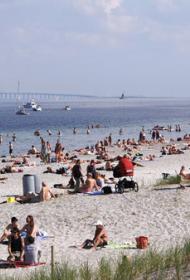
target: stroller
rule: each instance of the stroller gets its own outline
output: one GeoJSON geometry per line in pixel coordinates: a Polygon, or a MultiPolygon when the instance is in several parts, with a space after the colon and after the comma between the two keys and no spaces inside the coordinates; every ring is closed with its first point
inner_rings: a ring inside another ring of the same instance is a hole
{"type": "Polygon", "coordinates": [[[116,178],[122,178],[116,183],[115,188],[116,192],[121,194],[124,193],[125,189],[134,190],[136,192],[138,192],[139,188],[138,183],[133,180],[134,171],[133,169],[129,170],[127,170],[125,174],[120,174],[119,167],[120,166],[116,166],[115,169],[114,171],[113,169],[113,176],[116,178]],[[126,178],[127,176],[129,178],[126,178]],[[125,178],[123,178],[124,176],[125,178]]]}

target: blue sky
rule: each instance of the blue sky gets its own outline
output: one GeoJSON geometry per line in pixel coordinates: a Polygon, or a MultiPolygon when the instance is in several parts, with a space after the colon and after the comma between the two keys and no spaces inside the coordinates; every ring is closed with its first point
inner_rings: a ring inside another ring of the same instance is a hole
{"type": "Polygon", "coordinates": [[[17,87],[17,81],[21,80],[21,91],[53,92],[71,94],[85,94],[109,96],[118,96],[125,89],[129,95],[160,96],[188,96],[190,88],[190,16],[190,0],[0,0],[0,64],[1,68],[0,83],[0,91],[15,91],[17,87]]]}

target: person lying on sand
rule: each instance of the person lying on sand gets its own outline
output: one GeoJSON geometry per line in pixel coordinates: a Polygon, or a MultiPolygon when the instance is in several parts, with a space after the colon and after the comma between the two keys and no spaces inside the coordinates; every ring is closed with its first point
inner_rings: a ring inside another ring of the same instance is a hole
{"type": "Polygon", "coordinates": [[[99,219],[96,224],[96,228],[93,240],[88,240],[90,239],[85,240],[83,244],[82,244],[80,248],[83,249],[88,249],[93,248],[95,251],[97,247],[103,247],[107,245],[108,243],[108,234],[106,230],[103,225],[103,224],[99,219]]]}
{"type": "Polygon", "coordinates": [[[0,177],[0,181],[4,181],[8,179],[7,177],[0,177]]]}
{"type": "Polygon", "coordinates": [[[7,225],[1,237],[0,238],[0,242],[2,242],[6,239],[10,239],[8,238],[10,237],[13,230],[14,229],[16,228],[19,229],[18,219],[16,217],[12,217],[11,219],[11,223],[7,225]]]}
{"type": "Polygon", "coordinates": [[[1,169],[0,170],[0,174],[11,173],[19,173],[24,171],[21,169],[17,169],[13,166],[7,166],[1,169]]]}
{"type": "Polygon", "coordinates": [[[33,202],[34,204],[34,202],[38,202],[39,199],[38,196],[37,197],[34,193],[30,192],[24,195],[16,195],[15,198],[16,202],[19,202],[21,204],[33,202]]]}
{"type": "Polygon", "coordinates": [[[179,175],[183,177],[183,178],[188,180],[189,179],[190,181],[190,173],[186,173],[185,170],[185,166],[182,166],[180,171],[179,175]]]}
{"type": "Polygon", "coordinates": [[[87,176],[87,178],[84,185],[78,190],[83,193],[89,192],[93,192],[95,190],[99,191],[98,190],[100,189],[98,185],[97,184],[95,179],[93,179],[93,175],[90,173],[88,173],[87,176]]]}

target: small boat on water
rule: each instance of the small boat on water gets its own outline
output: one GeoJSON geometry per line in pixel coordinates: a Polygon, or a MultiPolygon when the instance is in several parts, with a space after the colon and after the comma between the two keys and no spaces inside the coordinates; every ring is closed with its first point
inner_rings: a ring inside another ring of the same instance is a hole
{"type": "Polygon", "coordinates": [[[164,126],[157,125],[153,127],[152,130],[158,130],[162,131],[167,130],[165,131],[170,130],[168,128],[164,126]]]}
{"type": "Polygon", "coordinates": [[[64,110],[69,111],[71,110],[71,107],[68,105],[67,104],[64,108],[64,110]]]}
{"type": "Polygon", "coordinates": [[[26,111],[24,107],[21,107],[21,109],[20,107],[16,113],[18,115],[29,115],[29,112],[26,111]]]}
{"type": "Polygon", "coordinates": [[[32,111],[42,111],[42,107],[39,105],[38,105],[32,109],[34,110],[32,111]]]}
{"type": "Polygon", "coordinates": [[[33,109],[37,107],[38,105],[34,100],[30,100],[32,101],[26,103],[26,104],[23,105],[24,108],[29,109],[33,109]]]}

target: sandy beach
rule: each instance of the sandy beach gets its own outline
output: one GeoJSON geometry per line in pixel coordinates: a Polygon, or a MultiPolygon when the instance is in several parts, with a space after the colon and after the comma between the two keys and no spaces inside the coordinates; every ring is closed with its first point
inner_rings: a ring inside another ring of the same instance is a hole
{"type": "MultiPolygon", "coordinates": [[[[179,171],[181,166],[184,165],[189,169],[189,164],[190,150],[185,150],[184,154],[176,155],[169,155],[160,157],[160,152],[161,144],[142,146],[141,151],[144,155],[155,154],[156,158],[152,161],[141,160],[141,167],[136,166],[134,179],[138,182],[140,188],[138,192],[130,191],[123,194],[113,194],[97,196],[91,196],[84,194],[79,194],[69,195],[66,190],[58,189],[54,189],[55,192],[61,193],[64,195],[46,202],[20,204],[18,203],[10,203],[0,204],[1,219],[0,220],[0,228],[2,232],[12,216],[16,216],[19,220],[19,225],[24,225],[27,214],[33,215],[39,229],[48,233],[49,238],[40,242],[42,253],[41,261],[45,262],[49,266],[51,259],[51,246],[54,245],[55,257],[55,263],[67,262],[71,265],[77,266],[86,262],[95,267],[102,257],[115,259],[122,254],[129,256],[136,254],[141,254],[146,250],[130,249],[120,249],[104,248],[96,251],[90,250],[80,250],[74,247],[79,245],[87,238],[92,238],[94,233],[95,228],[94,223],[100,219],[104,223],[109,235],[109,239],[115,243],[121,244],[128,242],[135,245],[135,237],[142,235],[149,237],[149,248],[155,248],[159,250],[165,249],[178,244],[182,244],[186,239],[190,237],[190,222],[189,224],[190,212],[189,206],[190,198],[190,188],[180,189],[178,185],[165,186],[159,188],[154,186],[157,180],[162,178],[162,173],[167,172],[174,176],[179,171]]],[[[22,167],[23,173],[2,174],[0,177],[7,177],[4,183],[0,182],[0,202],[5,201],[10,196],[19,195],[23,195],[22,180],[23,174],[36,174],[51,187],[55,184],[62,184],[66,186],[71,176],[65,176],[54,174],[43,174],[47,166],[34,157],[30,157],[29,162],[36,165],[28,167],[22,167]]],[[[14,269],[14,275],[21,277],[29,273],[33,272],[34,268],[20,269],[14,269]]],[[[82,167],[85,173],[87,164],[90,159],[96,157],[93,155],[78,156],[84,160],[82,167]]],[[[7,246],[0,244],[1,252],[1,259],[6,259],[8,255],[7,250],[7,246]]],[[[108,151],[114,156],[122,153],[120,148],[112,147],[108,151]]],[[[0,275],[13,275],[13,269],[0,269],[0,275]]],[[[54,169],[62,166],[62,164],[52,163],[49,165],[54,169]]],[[[113,176],[112,172],[101,171],[108,178],[113,176]]],[[[8,163],[1,163],[0,168],[6,165],[8,163]]],[[[102,166],[103,163],[96,166],[102,166]]],[[[181,142],[181,146],[185,145],[181,142]]]]}

